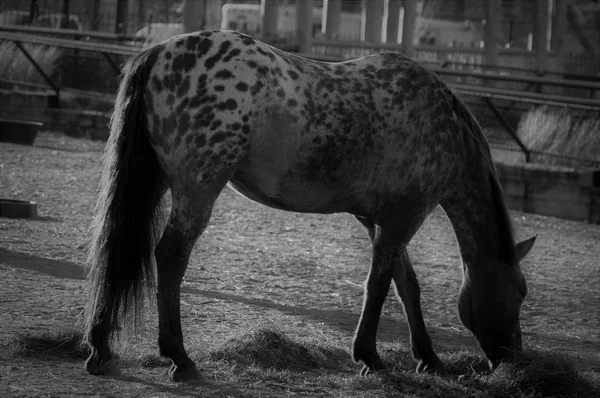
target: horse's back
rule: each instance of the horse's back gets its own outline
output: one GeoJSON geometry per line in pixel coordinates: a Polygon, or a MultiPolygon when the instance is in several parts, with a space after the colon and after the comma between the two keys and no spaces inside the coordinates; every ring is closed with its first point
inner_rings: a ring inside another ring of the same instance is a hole
{"type": "Polygon", "coordinates": [[[464,147],[460,138],[461,130],[453,112],[454,96],[438,78],[406,57],[392,53],[380,54],[342,63],[321,63],[288,54],[242,34],[226,31],[210,31],[181,36],[166,42],[153,68],[145,95],[150,137],[167,175],[201,185],[208,183],[221,172],[230,173],[233,186],[248,197],[272,206],[295,211],[371,213],[381,199],[402,200],[404,196],[434,203],[449,185],[457,172],[455,167],[464,147]]]}

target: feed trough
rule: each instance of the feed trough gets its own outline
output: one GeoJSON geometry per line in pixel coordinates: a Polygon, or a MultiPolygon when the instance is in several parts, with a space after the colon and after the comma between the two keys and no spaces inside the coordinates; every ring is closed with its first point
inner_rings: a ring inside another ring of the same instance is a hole
{"type": "Polygon", "coordinates": [[[0,217],[11,218],[33,218],[37,217],[37,203],[32,201],[28,201],[9,199],[0,199],[0,217]]]}
{"type": "Polygon", "coordinates": [[[0,142],[6,142],[27,145],[33,145],[39,129],[43,127],[43,123],[37,122],[0,118],[0,142]]]}

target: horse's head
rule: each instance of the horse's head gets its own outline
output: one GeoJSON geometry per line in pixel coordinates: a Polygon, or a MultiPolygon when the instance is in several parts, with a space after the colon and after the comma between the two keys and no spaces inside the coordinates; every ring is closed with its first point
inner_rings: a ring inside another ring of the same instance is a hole
{"type": "Polygon", "coordinates": [[[503,264],[487,259],[486,263],[468,267],[459,295],[458,306],[460,319],[467,328],[472,331],[490,363],[490,367],[494,368],[501,360],[515,351],[521,351],[521,332],[519,318],[521,305],[527,293],[526,282],[518,264],[529,252],[535,241],[535,236],[516,245],[517,261],[513,264],[503,264]]]}

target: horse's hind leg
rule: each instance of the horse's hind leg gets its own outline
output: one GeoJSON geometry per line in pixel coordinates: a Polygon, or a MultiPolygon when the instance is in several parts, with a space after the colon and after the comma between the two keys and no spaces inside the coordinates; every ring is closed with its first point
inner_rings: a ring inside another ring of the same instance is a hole
{"type": "Polygon", "coordinates": [[[410,331],[411,341],[411,347],[414,359],[418,361],[417,372],[433,371],[439,374],[445,374],[446,372],[442,363],[433,350],[432,344],[424,323],[420,302],[420,288],[406,248],[402,248],[399,253],[398,264],[393,275],[393,279],[396,292],[403,304],[410,331]]]}
{"type": "Polygon", "coordinates": [[[171,359],[173,363],[169,371],[169,376],[175,381],[186,381],[197,380],[201,378],[195,364],[189,357],[184,349],[180,313],[180,284],[184,275],[193,246],[195,242],[205,229],[209,221],[213,205],[220,191],[226,183],[226,178],[218,184],[214,184],[210,189],[195,189],[191,192],[185,192],[180,189],[172,188],[173,204],[169,220],[163,235],[158,244],[155,251],[157,267],[157,298],[159,321],[159,337],[158,341],[160,354],[171,359]]]}
{"type": "Polygon", "coordinates": [[[366,227],[373,246],[373,251],[371,268],[365,284],[364,302],[360,320],[355,335],[352,350],[352,357],[354,361],[364,363],[360,375],[366,375],[376,370],[385,368],[376,350],[376,335],[382,308],[390,287],[395,265],[394,263],[395,253],[398,249],[395,239],[390,240],[388,235],[382,229],[377,227],[369,220],[356,217],[366,227]]]}

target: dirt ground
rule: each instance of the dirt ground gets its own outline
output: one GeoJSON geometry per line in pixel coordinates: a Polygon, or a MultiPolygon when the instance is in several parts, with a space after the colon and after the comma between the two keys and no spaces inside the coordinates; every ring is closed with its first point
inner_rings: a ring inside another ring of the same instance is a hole
{"type": "MultiPolygon", "coordinates": [[[[84,263],[86,254],[87,228],[92,215],[103,143],[65,137],[55,133],[42,133],[33,147],[0,143],[0,198],[36,200],[39,217],[33,220],[0,219],[0,396],[30,397],[37,396],[256,396],[311,395],[309,390],[286,388],[285,395],[277,384],[228,384],[211,375],[211,363],[206,361],[206,352],[244,331],[273,326],[288,331],[296,337],[334,342],[348,351],[362,303],[362,283],[368,273],[370,246],[362,227],[349,215],[311,215],[282,212],[254,203],[226,189],[218,199],[210,225],[194,249],[182,289],[184,335],[194,358],[205,358],[201,364],[212,385],[202,393],[168,382],[165,368],[122,367],[126,377],[115,379],[88,376],[81,361],[56,359],[40,360],[7,357],[8,343],[19,333],[79,327],[85,299],[84,263]]],[[[539,233],[536,245],[522,265],[530,289],[521,314],[524,344],[569,355],[579,368],[600,373],[600,226],[512,211],[516,235],[520,240],[539,233]]],[[[442,352],[470,348],[476,350],[474,339],[457,318],[455,304],[461,278],[460,257],[450,225],[441,209],[434,210],[408,248],[421,284],[424,316],[436,348],[442,352]]],[[[384,348],[408,342],[407,328],[399,303],[391,295],[385,305],[378,338],[384,348]]],[[[140,353],[155,352],[156,327],[151,318],[136,340],[125,341],[125,349],[140,353]]],[[[346,372],[357,373],[360,368],[348,359],[346,372]]]]}

